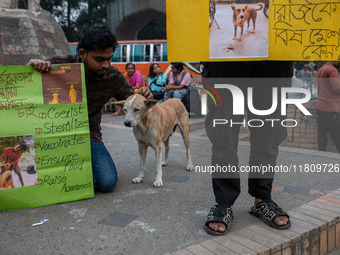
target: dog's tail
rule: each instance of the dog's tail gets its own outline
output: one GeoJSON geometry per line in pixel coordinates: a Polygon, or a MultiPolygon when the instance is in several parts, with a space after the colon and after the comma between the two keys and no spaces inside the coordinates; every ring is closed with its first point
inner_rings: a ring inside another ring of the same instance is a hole
{"type": "Polygon", "coordinates": [[[263,4],[265,3],[258,3],[259,8],[255,10],[258,11],[259,11],[263,10],[265,5],[263,4]]]}

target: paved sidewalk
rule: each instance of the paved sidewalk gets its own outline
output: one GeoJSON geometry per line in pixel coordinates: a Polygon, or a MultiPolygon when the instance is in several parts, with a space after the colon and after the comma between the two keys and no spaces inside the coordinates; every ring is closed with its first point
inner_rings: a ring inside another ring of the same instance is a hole
{"type": "MultiPolygon", "coordinates": [[[[163,173],[164,186],[158,189],[151,187],[155,177],[155,159],[152,149],[148,150],[147,165],[148,170],[142,184],[132,184],[130,180],[138,175],[139,159],[137,145],[131,129],[123,126],[123,117],[114,117],[105,113],[103,120],[103,134],[105,143],[113,158],[119,173],[119,182],[116,189],[109,193],[96,193],[95,198],[67,203],[22,210],[4,211],[0,212],[0,254],[126,254],[130,255],[177,254],[255,254],[259,252],[278,255],[287,254],[319,254],[317,253],[301,253],[305,251],[330,251],[340,244],[340,226],[338,222],[340,211],[339,173],[307,174],[298,172],[289,174],[281,173],[276,174],[273,191],[273,199],[292,215],[292,229],[284,231],[278,231],[271,229],[247,212],[254,201],[247,193],[247,185],[246,174],[242,175],[242,193],[233,208],[235,216],[229,234],[224,237],[214,237],[206,234],[203,228],[205,218],[211,206],[215,203],[212,191],[210,174],[185,171],[186,161],[184,144],[180,135],[176,132],[170,140],[170,152],[169,165],[164,168],[163,173]],[[41,219],[50,219],[45,224],[35,227],[31,226],[41,219]]],[[[330,164],[339,164],[339,154],[327,153],[320,157],[316,151],[287,148],[281,147],[277,165],[330,164]]],[[[191,145],[194,165],[200,167],[210,165],[211,145],[203,129],[191,130],[191,145]]],[[[249,154],[249,142],[239,142],[240,165],[247,165],[249,154]]],[[[202,121],[192,119],[198,126],[202,121]]]]}

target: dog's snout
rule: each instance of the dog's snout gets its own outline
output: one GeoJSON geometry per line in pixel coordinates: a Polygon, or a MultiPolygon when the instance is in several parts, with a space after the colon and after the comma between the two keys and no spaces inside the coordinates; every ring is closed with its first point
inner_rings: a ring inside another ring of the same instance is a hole
{"type": "Polygon", "coordinates": [[[131,127],[131,121],[125,120],[124,123],[125,126],[130,127],[131,127]]]}
{"type": "Polygon", "coordinates": [[[240,15],[240,18],[243,19],[244,17],[244,15],[240,15]]]}

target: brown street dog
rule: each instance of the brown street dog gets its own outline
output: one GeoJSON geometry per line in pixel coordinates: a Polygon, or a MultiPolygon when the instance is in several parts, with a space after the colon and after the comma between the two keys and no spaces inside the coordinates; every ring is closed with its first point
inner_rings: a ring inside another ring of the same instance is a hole
{"type": "Polygon", "coordinates": [[[6,171],[11,171],[13,167],[13,165],[9,163],[6,163],[2,165],[1,168],[0,174],[2,174],[6,171]]]}
{"type": "Polygon", "coordinates": [[[249,29],[250,24],[250,20],[252,20],[253,26],[253,34],[255,31],[255,27],[257,16],[257,11],[263,10],[264,6],[263,2],[258,4],[259,8],[257,9],[253,8],[253,7],[238,5],[232,5],[231,7],[233,11],[233,19],[234,31],[234,35],[233,39],[236,39],[237,33],[237,27],[241,27],[241,31],[240,36],[238,40],[242,40],[245,22],[247,21],[247,29],[249,29]]]}
{"type": "Polygon", "coordinates": [[[124,106],[125,118],[124,122],[125,126],[133,128],[134,135],[138,143],[140,159],[140,172],[138,176],[131,181],[134,183],[141,183],[144,177],[147,149],[149,146],[154,149],[156,157],[156,166],[157,172],[156,179],[153,184],[154,187],[160,187],[163,185],[162,176],[162,166],[166,166],[168,162],[169,148],[169,139],[177,127],[179,128],[186,148],[187,162],[187,166],[186,168],[188,171],[195,170],[191,160],[189,130],[189,118],[185,107],[179,99],[169,99],[160,104],[157,104],[157,100],[151,99],[147,99],[140,95],[136,94],[131,96],[123,101],[115,102],[111,103],[124,106]],[[162,155],[162,141],[165,146],[165,160],[161,163],[162,155]]]}
{"type": "Polygon", "coordinates": [[[12,172],[10,171],[5,171],[4,173],[0,175],[0,189],[9,189],[9,187],[14,188],[15,188],[12,177],[12,172]]]}

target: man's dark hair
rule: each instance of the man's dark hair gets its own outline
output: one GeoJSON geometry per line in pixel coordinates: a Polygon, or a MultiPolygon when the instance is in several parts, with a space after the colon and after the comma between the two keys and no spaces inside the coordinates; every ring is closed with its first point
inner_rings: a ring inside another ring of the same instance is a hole
{"type": "Polygon", "coordinates": [[[118,43],[116,37],[107,26],[103,25],[95,24],[97,25],[92,25],[88,27],[83,30],[77,47],[77,53],[81,48],[85,49],[86,52],[90,52],[96,50],[104,50],[108,48],[113,47],[113,53],[118,45],[118,43]]]}
{"type": "Polygon", "coordinates": [[[183,62],[172,62],[171,65],[178,70],[181,71],[184,69],[184,65],[183,62]]]}
{"type": "Polygon", "coordinates": [[[24,152],[27,148],[27,143],[23,140],[19,142],[18,143],[21,147],[24,152]]]}

